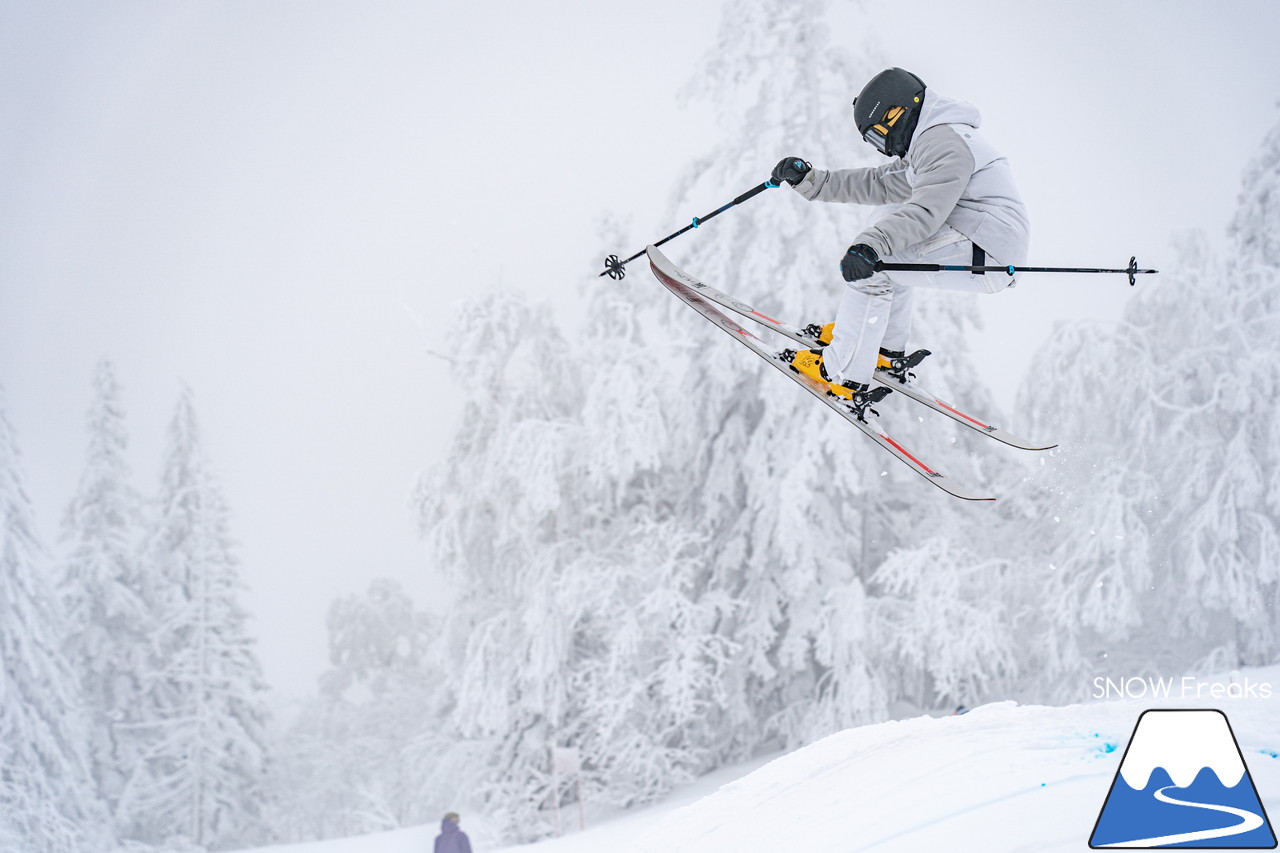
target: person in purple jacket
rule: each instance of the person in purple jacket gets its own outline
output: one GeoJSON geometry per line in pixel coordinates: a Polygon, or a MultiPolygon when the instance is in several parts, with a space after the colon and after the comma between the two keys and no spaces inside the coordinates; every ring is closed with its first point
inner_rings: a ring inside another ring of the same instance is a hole
{"type": "Polygon", "coordinates": [[[436,837],[434,845],[434,853],[473,853],[467,834],[458,827],[460,819],[458,813],[450,812],[445,815],[442,821],[440,834],[436,837]]]}

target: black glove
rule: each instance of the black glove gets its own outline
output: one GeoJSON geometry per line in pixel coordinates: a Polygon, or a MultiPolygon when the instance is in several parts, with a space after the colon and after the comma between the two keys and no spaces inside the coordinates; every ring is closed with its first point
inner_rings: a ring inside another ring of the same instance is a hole
{"type": "Polygon", "coordinates": [[[840,266],[843,277],[846,282],[852,282],[868,278],[876,272],[876,266],[879,262],[878,254],[873,248],[865,244],[860,243],[851,246],[847,251],[842,259],[840,266]]]}
{"type": "Polygon", "coordinates": [[[798,157],[787,157],[780,161],[775,167],[770,178],[774,184],[779,185],[784,181],[794,186],[799,183],[812,168],[811,164],[798,157]]]}

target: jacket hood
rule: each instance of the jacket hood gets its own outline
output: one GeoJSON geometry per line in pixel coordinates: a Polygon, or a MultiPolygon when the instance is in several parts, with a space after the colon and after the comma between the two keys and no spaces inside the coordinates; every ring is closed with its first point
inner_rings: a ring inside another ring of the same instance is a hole
{"type": "Polygon", "coordinates": [[[977,128],[981,126],[981,115],[977,108],[967,102],[937,94],[931,89],[927,89],[913,137],[917,137],[926,130],[935,126],[953,124],[962,124],[977,128]]]}
{"type": "Polygon", "coordinates": [[[441,834],[448,834],[460,831],[459,830],[459,825],[451,820],[445,819],[441,823],[441,834]]]}

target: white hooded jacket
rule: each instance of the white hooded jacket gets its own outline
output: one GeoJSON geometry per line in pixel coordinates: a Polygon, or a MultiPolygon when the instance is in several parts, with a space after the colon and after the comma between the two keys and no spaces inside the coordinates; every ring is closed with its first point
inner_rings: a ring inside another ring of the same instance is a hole
{"type": "Polygon", "coordinates": [[[830,171],[812,169],[794,188],[808,200],[878,205],[897,204],[898,208],[856,236],[852,242],[869,244],[884,259],[939,232],[945,222],[967,237],[1001,265],[1026,263],[1029,240],[1029,221],[1008,162],[979,132],[981,114],[972,105],[927,91],[907,154],[881,167],[830,171]]]}

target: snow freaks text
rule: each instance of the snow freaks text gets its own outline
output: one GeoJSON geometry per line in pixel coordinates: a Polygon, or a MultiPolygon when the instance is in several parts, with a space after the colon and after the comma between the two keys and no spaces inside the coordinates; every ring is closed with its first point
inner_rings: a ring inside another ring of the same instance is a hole
{"type": "Polygon", "coordinates": [[[1245,676],[1242,680],[1221,681],[1203,680],[1193,676],[1174,677],[1135,676],[1127,678],[1098,677],[1093,680],[1092,698],[1097,699],[1244,699],[1270,699],[1273,695],[1272,683],[1255,681],[1245,676]]]}

